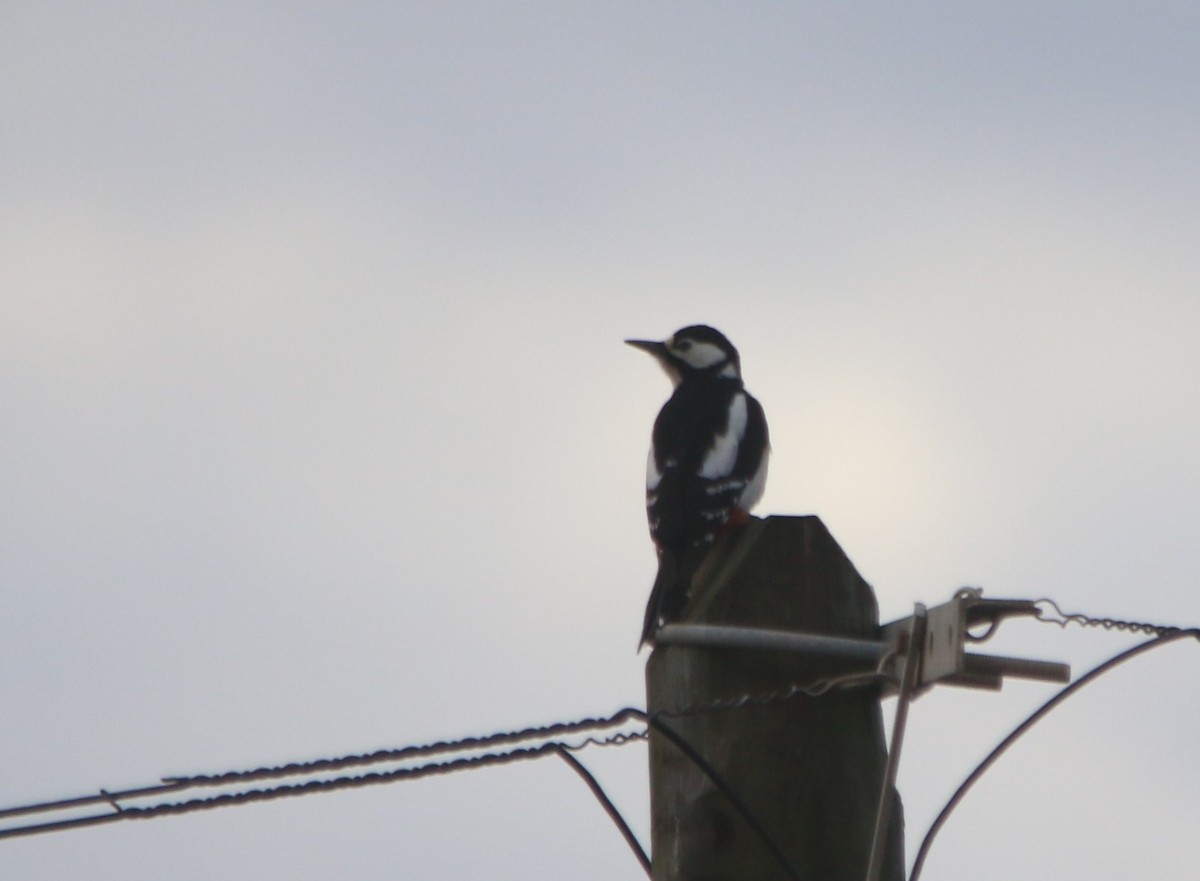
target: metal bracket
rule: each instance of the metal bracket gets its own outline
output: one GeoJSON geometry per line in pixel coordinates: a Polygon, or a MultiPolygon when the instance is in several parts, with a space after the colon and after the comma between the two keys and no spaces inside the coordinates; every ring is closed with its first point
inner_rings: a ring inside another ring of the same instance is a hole
{"type": "Polygon", "coordinates": [[[879,798],[866,880],[879,881],[890,830],[893,797],[910,702],[938,682],[976,688],[999,689],[1006,675],[1050,681],[1069,682],[1070,670],[1067,664],[966,653],[967,643],[987,641],[1006,618],[1024,615],[1037,616],[1037,602],[1021,600],[984,600],[978,587],[958,590],[950,602],[930,609],[918,602],[912,616],[883,626],[884,642],[890,646],[893,665],[898,665],[899,675],[894,672],[883,693],[897,696],[891,743],[879,798]],[[972,630],[984,625],[987,630],[977,634],[972,630]]]}
{"type": "MultiPolygon", "coordinates": [[[[1070,681],[1070,666],[1063,663],[972,653],[965,651],[968,644],[984,642],[992,636],[1005,619],[1021,616],[1036,617],[1039,613],[1036,601],[983,598],[980,588],[962,588],[949,602],[926,610],[925,634],[920,645],[920,667],[914,695],[922,694],[937,683],[999,691],[1005,677],[1012,677],[1062,683],[1070,681]]],[[[914,631],[915,618],[911,616],[883,625],[883,641],[898,653],[905,651],[914,631]]]]}
{"type": "Polygon", "coordinates": [[[891,741],[876,813],[867,877],[868,881],[879,880],[891,826],[892,794],[896,780],[910,702],[937,683],[998,690],[1007,676],[1061,683],[1070,681],[1070,666],[1063,663],[970,653],[965,647],[988,640],[1006,618],[1022,616],[1039,617],[1038,601],[984,599],[979,588],[962,588],[947,603],[927,609],[922,603],[915,604],[913,615],[882,626],[879,640],[717,625],[665,624],[656,635],[657,644],[706,648],[787,652],[840,659],[850,669],[874,667],[884,675],[882,696],[897,696],[891,741]]]}

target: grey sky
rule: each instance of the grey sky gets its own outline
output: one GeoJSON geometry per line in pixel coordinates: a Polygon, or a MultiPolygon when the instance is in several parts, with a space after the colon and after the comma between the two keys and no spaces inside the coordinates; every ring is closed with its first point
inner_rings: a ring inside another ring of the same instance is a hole
{"type": "MultiPolygon", "coordinates": [[[[1072,609],[1173,623],[1200,623],[1200,406],[1200,176],[1200,13],[1189,4],[604,4],[207,4],[189,9],[158,4],[7,3],[0,20],[0,591],[0,690],[5,708],[0,806],[155,781],[158,775],[221,770],[482,733],[642,703],[636,634],[655,565],[640,505],[645,442],[668,385],[654,366],[620,344],[705,320],[741,347],[746,379],[771,419],[775,455],[761,514],[819,514],[876,590],[886,619],[975,583],[997,596],[1053,596],[1072,609]]],[[[388,787],[0,843],[0,876],[25,879],[392,878],[638,878],[638,868],[590,795],[566,769],[550,761],[388,787]]],[[[988,776],[944,832],[924,877],[1192,878],[1200,731],[1198,651],[1180,646],[1139,661],[1058,712],[988,776]]],[[[1024,684],[997,694],[933,693],[914,707],[901,777],[912,847],[972,764],[1050,691],[1024,684]]],[[[1071,662],[1079,673],[1132,640],[1026,625],[1003,635],[1002,650],[1071,662]]],[[[636,746],[584,756],[646,838],[645,751],[636,746]]]]}

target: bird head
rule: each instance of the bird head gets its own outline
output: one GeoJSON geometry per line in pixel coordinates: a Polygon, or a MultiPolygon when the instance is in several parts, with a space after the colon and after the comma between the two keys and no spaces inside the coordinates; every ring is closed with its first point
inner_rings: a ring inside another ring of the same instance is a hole
{"type": "Polygon", "coordinates": [[[683,328],[663,341],[625,340],[627,344],[650,354],[658,361],[675,386],[687,378],[705,376],[716,376],[730,378],[740,378],[740,360],[737,350],[722,333],[706,325],[694,325],[683,328]]]}

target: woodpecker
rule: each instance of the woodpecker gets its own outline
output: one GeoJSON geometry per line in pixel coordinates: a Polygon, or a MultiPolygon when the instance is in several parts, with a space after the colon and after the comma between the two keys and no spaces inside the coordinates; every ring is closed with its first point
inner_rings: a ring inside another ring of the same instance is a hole
{"type": "Polygon", "coordinates": [[[765,486],[769,451],[768,429],[761,404],[744,389],[738,351],[721,332],[704,324],[685,327],[664,341],[626,340],[627,344],[653,355],[672,382],[675,390],[656,417],[647,465],[646,504],[650,533],[657,549],[659,568],[647,607],[640,646],[648,643],[662,624],[679,616],[688,598],[692,578],[709,550],[725,532],[748,521],[748,511],[760,500],[765,486]]]}

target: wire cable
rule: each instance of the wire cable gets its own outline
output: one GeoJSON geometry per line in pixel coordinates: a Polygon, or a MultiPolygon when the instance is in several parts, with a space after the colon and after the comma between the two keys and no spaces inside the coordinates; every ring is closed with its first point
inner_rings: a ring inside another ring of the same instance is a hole
{"type": "Polygon", "coordinates": [[[938,833],[966,794],[982,776],[1014,743],[1034,725],[1054,709],[1085,686],[1121,664],[1147,651],[1181,639],[1190,637],[1200,640],[1200,628],[1184,629],[1166,629],[1154,638],[1139,644],[1107,660],[1062,689],[1010,732],[966,778],[940,812],[923,839],[914,862],[909,881],[918,881],[929,851],[938,833]]]}
{"type": "MultiPolygon", "coordinates": [[[[420,778],[537,758],[566,749],[579,749],[586,746],[619,746],[645,737],[643,732],[618,732],[603,738],[591,736],[573,743],[551,740],[535,745],[432,762],[357,775],[282,784],[260,789],[248,789],[174,802],[161,802],[143,806],[121,804],[124,798],[145,797],[213,785],[203,778],[197,785],[183,782],[194,778],[179,778],[159,786],[112,792],[102,790],[96,795],[7,809],[2,815],[10,817],[53,811],[61,811],[101,803],[107,804],[112,809],[107,812],[0,829],[0,839],[10,838],[132,819],[143,819],[243,804],[420,778]]],[[[642,715],[640,710],[627,710],[608,718],[634,719],[642,715]]],[[[551,727],[579,730],[579,723],[564,723],[551,727]]],[[[592,720],[597,726],[607,720],[592,720]]]]}
{"type": "Polygon", "coordinates": [[[541,740],[614,727],[636,718],[639,711],[632,708],[624,708],[608,716],[586,718],[574,721],[554,723],[542,726],[532,726],[518,730],[403,747],[303,762],[207,775],[176,776],[163,778],[164,783],[176,786],[220,786],[232,783],[306,775],[374,764],[395,762],[424,756],[465,751],[502,744],[534,740],[541,740]]]}
{"type": "MultiPolygon", "coordinates": [[[[40,813],[68,812],[91,806],[106,805],[110,812],[0,829],[0,839],[167,813],[176,813],[339,788],[418,777],[533,757],[531,748],[507,750],[377,773],[306,782],[249,791],[229,793],[209,799],[193,799],[173,804],[134,806],[127,802],[202,788],[232,787],[253,782],[307,777],[352,768],[399,763],[438,755],[471,752],[486,748],[539,741],[550,750],[552,737],[564,749],[572,750],[589,745],[619,745],[631,739],[644,738],[645,732],[609,734],[601,739],[590,734],[624,725],[633,720],[646,721],[646,711],[629,706],[611,714],[458,739],[243,770],[163,777],[158,784],[97,793],[0,809],[0,820],[40,813]],[[557,739],[571,737],[572,743],[557,739]]],[[[686,716],[790,700],[800,696],[819,696],[835,689],[867,685],[884,678],[877,672],[851,675],[793,685],[781,691],[762,694],[746,694],[692,706],[660,710],[656,717],[686,716]]]]}
{"type": "Polygon", "coordinates": [[[392,782],[403,779],[413,779],[456,771],[537,758],[558,749],[560,744],[550,742],[533,747],[517,748],[501,753],[491,753],[416,766],[358,775],[285,784],[263,789],[251,789],[176,802],[163,802],[146,806],[125,806],[110,800],[113,812],[9,828],[0,830],[0,839],[130,819],[144,819],[282,798],[305,795],[317,792],[342,790],[392,782]]]}
{"type": "Polygon", "coordinates": [[[28,805],[0,809],[0,819],[31,814],[66,810],[98,804],[107,804],[119,811],[119,801],[140,798],[187,789],[187,784],[171,782],[142,787],[113,791],[102,789],[96,794],[44,802],[28,805]]]}
{"type": "Polygon", "coordinates": [[[566,747],[559,746],[558,754],[584,781],[618,828],[648,877],[652,878],[651,861],[629,825],[593,775],[566,747]]]}

